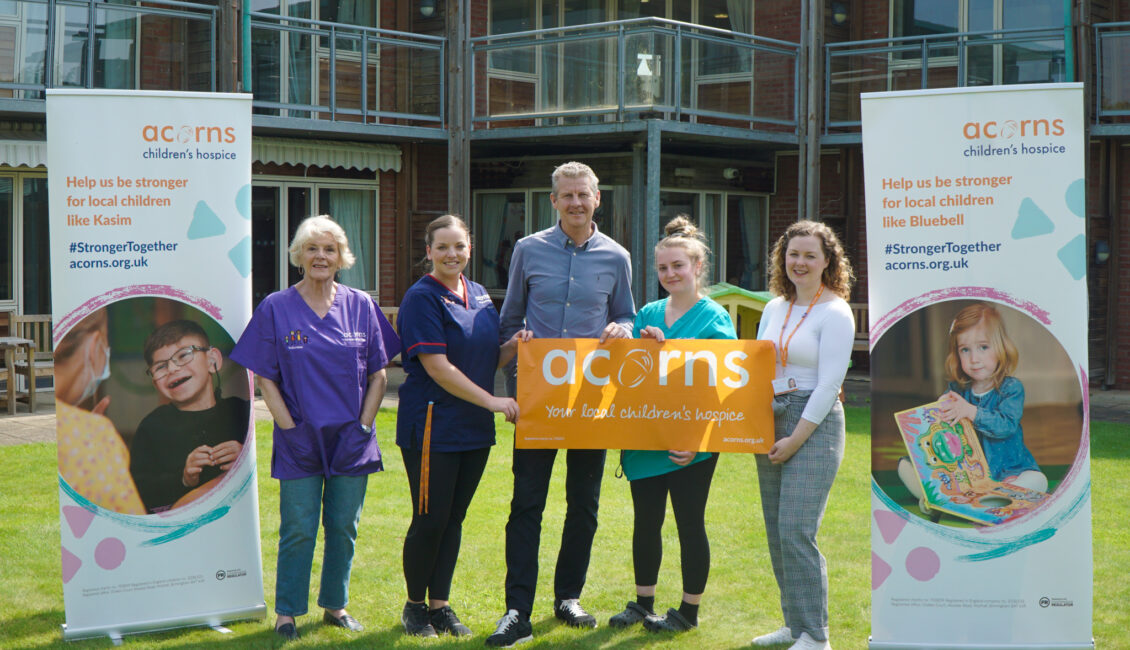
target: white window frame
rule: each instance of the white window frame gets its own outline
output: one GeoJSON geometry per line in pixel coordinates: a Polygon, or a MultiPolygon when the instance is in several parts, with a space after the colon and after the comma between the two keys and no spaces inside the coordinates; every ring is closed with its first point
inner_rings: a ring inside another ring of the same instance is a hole
{"type": "Polygon", "coordinates": [[[381,280],[380,265],[380,180],[346,179],[312,179],[289,176],[263,175],[252,177],[252,187],[278,187],[279,200],[275,217],[275,233],[277,248],[277,266],[276,287],[287,288],[290,263],[288,250],[289,242],[289,196],[287,189],[294,187],[307,188],[311,198],[308,216],[324,214],[319,203],[319,189],[347,189],[373,192],[373,239],[370,243],[372,247],[373,281],[373,288],[365,291],[376,301],[379,297],[381,280]]]}

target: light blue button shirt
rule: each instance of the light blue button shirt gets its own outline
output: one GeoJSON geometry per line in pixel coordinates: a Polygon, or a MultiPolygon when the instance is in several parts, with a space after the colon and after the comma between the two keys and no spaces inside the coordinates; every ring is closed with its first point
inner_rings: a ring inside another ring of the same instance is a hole
{"type": "Polygon", "coordinates": [[[512,256],[507,291],[500,315],[500,337],[504,342],[525,325],[538,338],[597,338],[609,322],[617,322],[630,328],[635,316],[634,302],[631,290],[632,275],[630,256],[626,249],[596,229],[587,241],[578,247],[558,225],[523,238],[516,244],[512,256]]]}

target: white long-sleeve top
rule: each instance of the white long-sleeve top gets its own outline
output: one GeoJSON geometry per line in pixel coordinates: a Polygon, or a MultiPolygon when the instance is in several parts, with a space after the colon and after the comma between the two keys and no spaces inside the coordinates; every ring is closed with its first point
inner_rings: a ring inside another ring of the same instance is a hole
{"type": "Polygon", "coordinates": [[[808,304],[795,304],[787,323],[784,322],[789,310],[789,302],[778,296],[767,304],[759,324],[758,339],[772,341],[776,349],[779,340],[788,341],[788,367],[781,366],[781,349],[776,350],[776,377],[794,377],[798,390],[813,390],[801,417],[817,424],[821,423],[836,401],[847,370],[854,341],[854,318],[849,304],[840,297],[813,306],[812,311],[789,342],[789,336],[805,312],[808,304]]]}

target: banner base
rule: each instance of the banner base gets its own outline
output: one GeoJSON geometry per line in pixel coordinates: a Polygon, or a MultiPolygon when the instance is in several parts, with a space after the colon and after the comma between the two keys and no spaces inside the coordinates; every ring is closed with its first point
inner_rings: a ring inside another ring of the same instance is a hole
{"type": "Polygon", "coordinates": [[[914,650],[918,649],[927,650],[1094,650],[1095,646],[1093,639],[1089,642],[1073,643],[1008,644],[987,644],[983,643],[969,644],[939,644],[935,642],[912,643],[902,642],[878,642],[869,637],[868,646],[870,650],[914,650]]]}
{"type": "Polygon", "coordinates": [[[173,618],[142,621],[111,625],[92,625],[79,628],[65,623],[61,625],[64,641],[70,641],[104,636],[113,639],[129,634],[148,633],[197,626],[216,628],[228,622],[264,618],[268,612],[265,603],[260,603],[250,607],[220,612],[207,612],[173,618]]]}

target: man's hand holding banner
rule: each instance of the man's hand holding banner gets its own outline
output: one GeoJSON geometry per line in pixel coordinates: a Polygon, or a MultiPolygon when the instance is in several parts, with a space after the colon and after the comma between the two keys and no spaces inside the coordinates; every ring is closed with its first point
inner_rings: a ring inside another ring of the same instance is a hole
{"type": "Polygon", "coordinates": [[[649,339],[619,339],[600,344],[596,339],[538,339],[519,345],[517,398],[522,411],[515,432],[517,448],[637,449],[767,453],[773,443],[772,382],[775,365],[773,344],[767,341],[670,339],[661,344],[649,339]]]}

